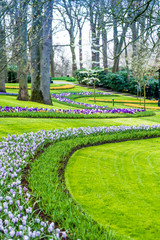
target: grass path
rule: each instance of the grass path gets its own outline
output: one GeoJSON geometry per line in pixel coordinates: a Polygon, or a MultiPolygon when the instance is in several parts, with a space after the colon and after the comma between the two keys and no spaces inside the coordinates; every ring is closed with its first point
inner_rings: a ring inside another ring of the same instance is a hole
{"type": "Polygon", "coordinates": [[[158,240],[160,235],[160,231],[159,227],[160,223],[159,214],[160,210],[160,206],[159,202],[160,198],[160,188],[159,190],[160,180],[159,176],[160,172],[160,147],[159,149],[160,139],[151,139],[147,140],[133,141],[119,143],[107,144],[99,146],[86,148],[79,150],[73,154],[68,163],[65,175],[67,186],[73,197],[96,221],[104,226],[109,226],[123,236],[128,236],[132,239],[147,240],[158,240]]]}

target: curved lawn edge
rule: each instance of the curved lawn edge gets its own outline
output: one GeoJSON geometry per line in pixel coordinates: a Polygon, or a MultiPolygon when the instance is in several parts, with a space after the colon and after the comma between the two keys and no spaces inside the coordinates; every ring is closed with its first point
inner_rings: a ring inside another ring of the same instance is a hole
{"type": "Polygon", "coordinates": [[[100,119],[109,118],[127,118],[146,117],[153,116],[156,114],[152,111],[147,111],[143,112],[138,112],[134,114],[126,113],[101,113],[85,114],[81,114],[75,113],[77,114],[71,113],[53,112],[0,112],[0,118],[10,117],[13,118],[54,118],[73,119],[92,119],[96,118],[100,119]]]}
{"type": "Polygon", "coordinates": [[[114,232],[110,228],[106,229],[103,228],[94,222],[88,214],[83,212],[80,205],[75,203],[70,194],[66,188],[64,178],[64,173],[66,165],[70,157],[75,151],[84,147],[99,145],[107,143],[116,142],[135,140],[147,138],[160,137],[160,130],[147,131],[145,130],[143,131],[135,131],[119,133],[112,133],[109,135],[104,135],[92,136],[81,138],[72,139],[63,141],[50,146],[42,155],[31,164],[31,171],[28,177],[29,182],[29,186],[34,192],[37,199],[41,199],[39,206],[44,211],[64,228],[69,230],[70,235],[70,239],[78,239],[76,238],[85,239],[130,239],[125,236],[119,236],[119,234],[114,232]],[[36,182],[35,178],[39,176],[38,169],[41,169],[41,173],[45,177],[40,181],[39,177],[36,182]],[[49,159],[47,163],[43,161],[45,160],[46,154],[49,159]],[[61,205],[61,211],[59,215],[58,215],[57,211],[61,205]],[[56,207],[57,201],[59,201],[58,207],[56,207]],[[50,177],[49,182],[47,176],[49,175],[50,177]],[[54,170],[53,177],[52,179],[51,176],[54,170]],[[43,187],[43,192],[41,191],[41,187],[43,187]],[[47,169],[47,174],[44,173],[47,169]],[[45,189],[46,182],[48,183],[45,189]],[[53,155],[54,157],[54,164],[53,161],[53,155]],[[52,198],[48,197],[52,195],[52,198]],[[55,183],[53,187],[53,182],[55,183]]]}

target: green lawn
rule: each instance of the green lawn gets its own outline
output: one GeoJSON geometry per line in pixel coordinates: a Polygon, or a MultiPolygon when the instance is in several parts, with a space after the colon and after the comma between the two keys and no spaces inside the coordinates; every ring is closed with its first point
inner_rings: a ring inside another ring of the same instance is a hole
{"type": "MultiPolygon", "coordinates": [[[[114,107],[117,108],[134,108],[132,107],[127,106],[123,105],[126,103],[127,105],[127,102],[122,103],[116,102],[116,100],[128,100],[129,103],[137,105],[141,105],[142,106],[144,105],[143,100],[142,98],[141,100],[131,96],[126,96],[118,94],[113,94],[115,95],[102,96],[102,95],[95,98],[100,99],[105,99],[103,100],[113,99],[115,100],[114,103],[114,107]],[[136,99],[137,103],[133,103],[129,102],[129,101],[133,101],[133,100],[135,101],[136,99]]],[[[82,98],[77,98],[74,100],[79,101],[86,103],[92,104],[95,102],[93,101],[88,99],[91,98],[93,99],[93,97],[84,97],[82,98]]],[[[109,107],[113,107],[113,103],[111,102],[104,101],[100,101],[96,100],[96,104],[98,105],[105,106],[107,105],[109,107]]],[[[146,106],[157,107],[158,107],[158,103],[146,103],[146,106]]]]}
{"type": "MultiPolygon", "coordinates": [[[[21,134],[25,132],[29,132],[31,131],[35,132],[42,129],[48,129],[46,130],[57,128],[65,128],[69,127],[73,128],[74,127],[89,126],[93,127],[95,126],[99,126],[124,125],[151,124],[156,123],[160,123],[160,113],[156,111],[156,115],[151,117],[128,118],[110,119],[44,119],[16,118],[0,118],[0,138],[5,137],[9,134],[17,134],[15,133],[21,134]]],[[[38,103],[27,101],[18,101],[15,96],[9,96],[1,95],[0,98],[0,105],[3,106],[12,106],[17,107],[15,106],[26,107],[24,106],[31,107],[48,108],[65,109],[74,109],[74,107],[72,106],[68,106],[61,103],[53,102],[53,106],[50,106],[38,103]]],[[[90,102],[87,100],[89,98],[79,98],[78,101],[85,99],[86,102],[90,102]]],[[[120,97],[120,96],[117,98],[125,98],[124,96],[120,97]]],[[[81,88],[80,86],[80,90],[82,90],[81,88]]]]}
{"type": "Polygon", "coordinates": [[[144,240],[158,240],[160,235],[160,220],[159,216],[160,210],[160,187],[160,163],[159,159],[160,153],[160,138],[154,139],[107,144],[94,147],[84,148],[74,153],[70,159],[65,172],[66,184],[73,198],[81,205],[85,212],[87,212],[99,223],[106,227],[110,227],[121,235],[124,236],[131,237],[131,239],[144,240]]]}
{"type": "MultiPolygon", "coordinates": [[[[153,191],[158,185],[158,176],[157,182],[153,182],[153,173],[158,174],[159,169],[157,157],[159,153],[155,146],[154,142],[158,144],[160,140],[154,139],[151,149],[149,142],[139,141],[137,145],[133,142],[111,144],[99,146],[94,148],[90,148],[79,151],[75,154],[69,163],[66,174],[67,180],[67,184],[72,192],[76,187],[77,191],[74,197],[92,217],[102,225],[110,227],[121,235],[137,239],[157,239],[159,232],[156,233],[157,225],[159,224],[157,214],[158,205],[153,191]],[[145,157],[148,151],[152,152],[147,159],[149,165],[145,165],[145,157]],[[77,197],[80,192],[84,191],[80,198],[77,197]],[[131,190],[127,190],[130,188],[128,181],[131,181],[131,190]],[[105,207],[107,207],[108,214],[106,215],[105,207]],[[106,196],[106,190],[111,194],[106,196]],[[90,194],[93,192],[94,196],[92,199],[90,194]],[[128,208],[133,206],[133,212],[128,208]],[[110,161],[105,160],[108,155],[110,161]],[[74,170],[74,175],[69,172],[74,170]],[[83,185],[79,184],[80,178],[83,185]],[[90,160],[86,162],[84,158],[90,160]],[[112,175],[111,171],[116,171],[112,175]],[[153,156],[153,164],[151,161],[153,156]],[[105,204],[108,200],[109,204],[105,204]],[[149,181],[154,184],[149,184],[149,181]],[[78,183],[78,186],[73,185],[78,183]],[[96,208],[98,204],[99,209],[96,208]],[[157,208],[153,209],[155,205],[157,208]],[[130,170],[134,168],[134,171],[130,170]],[[81,202],[82,198],[84,202],[81,202]],[[123,156],[124,159],[122,163],[123,156]],[[146,172],[147,176],[144,174],[146,172]],[[116,211],[116,216],[114,215],[116,211]]],[[[108,119],[56,119],[12,118],[0,118],[0,140],[8,134],[21,134],[25,132],[44,130],[67,128],[87,127],[108,126],[152,124],[160,123],[160,112],[157,111],[155,116],[147,117],[108,119]]],[[[18,101],[15,96],[4,96],[0,95],[0,106],[6,106],[37,107],[63,109],[74,109],[74,106],[68,106],[61,103],[53,102],[53,106],[46,105],[27,101],[18,101]]],[[[52,90],[51,93],[72,92],[87,91],[87,88],[75,86],[75,88],[70,90],[52,90]]],[[[130,100],[136,98],[120,95],[116,95],[114,99],[126,99],[130,100]]],[[[91,103],[86,96],[76,100],[87,103],[91,103]]],[[[6,92],[17,93],[18,90],[11,89],[6,92]]],[[[114,106],[124,108],[124,105],[121,103],[114,106]]],[[[107,103],[97,102],[100,105],[112,105],[107,103]]],[[[61,152],[60,143],[57,150],[61,152]]],[[[112,98],[112,96],[105,96],[105,98],[112,98]]]]}
{"type": "Polygon", "coordinates": [[[74,107],[73,106],[69,106],[59,103],[55,102],[54,101],[52,107],[51,105],[47,105],[34,102],[28,101],[23,101],[17,100],[17,97],[15,96],[0,95],[0,106],[8,106],[17,107],[15,106],[23,107],[27,106],[28,107],[32,107],[45,108],[52,109],[50,108],[59,109],[74,109],[74,107]]]}

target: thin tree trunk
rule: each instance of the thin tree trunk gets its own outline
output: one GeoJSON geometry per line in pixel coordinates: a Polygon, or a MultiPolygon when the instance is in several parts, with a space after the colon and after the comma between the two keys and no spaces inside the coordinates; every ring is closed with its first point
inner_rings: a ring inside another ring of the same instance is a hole
{"type": "Polygon", "coordinates": [[[51,66],[51,77],[54,78],[55,76],[55,70],[54,57],[54,52],[53,47],[52,45],[51,54],[51,62],[50,60],[51,66]]]}
{"type": "Polygon", "coordinates": [[[2,23],[0,19],[0,92],[5,92],[5,80],[6,64],[6,58],[5,54],[6,56],[5,45],[5,30],[3,25],[2,27],[2,23]]]}
{"type": "MultiPolygon", "coordinates": [[[[116,55],[119,42],[118,37],[117,21],[117,18],[113,16],[113,36],[114,44],[113,53],[114,59],[116,59],[116,55]]],[[[115,72],[115,69],[112,69],[112,72],[115,72]]],[[[119,60],[117,63],[118,67],[119,65],[119,60]]],[[[117,66],[116,67],[117,69],[117,66]]]]}
{"type": "Polygon", "coordinates": [[[98,28],[96,36],[96,48],[95,46],[96,51],[95,55],[96,63],[96,65],[95,63],[96,67],[100,67],[100,28],[99,30],[100,25],[98,23],[98,28]]]}
{"type": "Polygon", "coordinates": [[[41,87],[43,98],[44,105],[45,104],[52,105],[52,102],[50,94],[50,63],[52,44],[52,27],[53,9],[53,0],[49,1],[44,4],[44,10],[45,8],[44,15],[43,34],[43,38],[41,62],[41,87]]]}
{"type": "Polygon", "coordinates": [[[79,26],[79,55],[80,69],[84,68],[83,67],[83,62],[82,49],[82,30],[79,26]]]}
{"type": "Polygon", "coordinates": [[[107,45],[107,32],[104,26],[103,25],[102,32],[102,44],[103,58],[103,66],[106,73],[108,73],[108,60],[107,45]]]}
{"type": "Polygon", "coordinates": [[[28,99],[28,94],[27,77],[27,4],[22,2],[21,1],[20,10],[20,20],[21,24],[20,27],[19,50],[20,48],[19,57],[19,87],[18,100],[22,100],[27,101],[28,99]]]}
{"type": "Polygon", "coordinates": [[[134,21],[131,26],[132,36],[132,70],[134,68],[134,64],[136,53],[136,43],[137,33],[136,24],[134,21]]]}
{"type": "Polygon", "coordinates": [[[114,73],[119,71],[119,64],[120,58],[120,54],[124,40],[124,38],[126,34],[129,24],[128,21],[123,28],[122,30],[122,34],[117,48],[116,55],[114,59],[114,62],[112,70],[113,74],[114,73]]]}
{"type": "Polygon", "coordinates": [[[73,35],[70,31],[70,46],[72,57],[72,75],[73,77],[74,73],[77,69],[76,61],[75,46],[74,47],[75,44],[73,35]]]}
{"type": "Polygon", "coordinates": [[[126,42],[126,39],[124,35],[124,40],[125,54],[125,59],[126,63],[127,75],[128,81],[130,81],[129,68],[128,54],[126,42]]]}
{"type": "Polygon", "coordinates": [[[31,95],[30,100],[32,101],[39,102],[43,102],[43,98],[42,93],[40,87],[41,87],[40,82],[40,51],[41,47],[42,29],[41,31],[42,25],[42,21],[41,10],[42,12],[41,6],[37,6],[37,0],[33,0],[32,3],[33,3],[32,8],[32,13],[33,19],[32,23],[31,42],[31,95]]]}

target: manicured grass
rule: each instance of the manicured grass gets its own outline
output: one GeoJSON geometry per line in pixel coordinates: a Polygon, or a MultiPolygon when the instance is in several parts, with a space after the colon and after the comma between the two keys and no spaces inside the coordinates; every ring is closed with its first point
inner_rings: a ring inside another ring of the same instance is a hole
{"type": "Polygon", "coordinates": [[[159,147],[160,143],[160,139],[149,139],[147,140],[133,141],[118,143],[107,144],[99,146],[86,148],[79,150],[73,154],[68,163],[65,176],[67,186],[72,196],[93,219],[105,227],[110,227],[121,235],[131,237],[132,239],[147,240],[153,239],[158,240],[160,234],[159,229],[160,221],[159,217],[160,207],[159,201],[160,197],[160,191],[159,187],[160,181],[159,177],[160,173],[160,163],[159,159],[160,151],[159,147]]]}
{"type": "Polygon", "coordinates": [[[84,126],[85,127],[89,126],[93,127],[102,126],[109,126],[113,125],[117,126],[122,125],[139,125],[144,124],[149,125],[153,124],[160,123],[160,113],[156,113],[156,115],[151,117],[129,118],[107,119],[54,119],[37,119],[31,118],[33,119],[27,118],[0,118],[0,138],[5,137],[9,134],[22,134],[25,132],[31,132],[31,131],[35,132],[39,130],[45,129],[48,130],[58,128],[58,129],[71,127],[71,128],[84,126]]]}
{"type": "MultiPolygon", "coordinates": [[[[114,103],[114,107],[117,108],[136,108],[135,106],[129,105],[131,106],[126,106],[126,102],[123,103],[123,102],[128,100],[128,104],[129,103],[132,101],[137,101],[137,104],[133,104],[135,105],[139,105],[143,108],[144,104],[143,103],[143,99],[141,99],[141,104],[140,104],[140,100],[136,98],[131,96],[127,96],[121,95],[115,94],[117,95],[100,96],[99,96],[95,99],[102,99],[107,100],[105,101],[99,100],[101,101],[96,100],[96,104],[99,105],[104,106],[113,107],[113,105],[111,101],[110,100],[113,98],[115,100],[114,103]],[[121,102],[116,102],[116,100],[118,100],[123,101],[121,102]],[[107,101],[108,99],[109,101],[107,101]]],[[[88,103],[90,104],[94,102],[88,99],[92,98],[90,96],[88,97],[84,97],[79,99],[77,98],[74,100],[79,101],[86,103],[88,103]]],[[[158,107],[158,103],[156,102],[154,103],[146,103],[146,106],[157,107],[158,107]]],[[[139,106],[136,107],[139,108],[139,106]]]]}
{"type": "MultiPolygon", "coordinates": [[[[87,88],[74,85],[76,86],[72,89],[57,90],[50,90],[51,93],[55,93],[68,92],[73,92],[88,91],[94,91],[90,89],[88,90],[87,88]]],[[[18,93],[18,89],[6,89],[6,92],[13,93],[18,93]]],[[[57,84],[53,84],[53,86],[57,86],[57,84]]],[[[28,90],[28,91],[30,95],[30,90],[28,90]]],[[[52,83],[51,86],[52,88],[52,83]]],[[[1,98],[1,94],[0,96],[1,98]]],[[[66,83],[67,85],[67,82],[66,83]]]]}
{"type": "Polygon", "coordinates": [[[122,141],[125,139],[131,139],[158,136],[160,136],[160,130],[128,130],[125,132],[118,132],[107,134],[102,133],[97,135],[98,136],[89,135],[85,137],[78,137],[74,136],[69,140],[65,140],[61,139],[62,142],[55,143],[45,150],[45,152],[31,164],[31,171],[28,177],[29,182],[29,186],[34,192],[34,196],[37,198],[39,206],[56,222],[60,223],[65,229],[69,229],[69,238],[71,239],[92,240],[103,239],[107,240],[111,239],[115,240],[122,239],[128,239],[127,237],[121,236],[110,228],[106,227],[106,231],[98,225],[94,223],[88,214],[84,212],[80,205],[75,205],[74,202],[66,190],[64,183],[63,172],[66,165],[67,160],[74,149],[81,148],[89,144],[93,145],[113,141],[122,141]]]}
{"type": "MultiPolygon", "coordinates": [[[[48,130],[58,128],[56,129],[67,128],[74,128],[81,127],[83,124],[83,127],[87,127],[89,126],[93,127],[100,126],[108,126],[112,125],[112,124],[117,126],[121,125],[123,121],[118,122],[114,120],[112,121],[104,119],[54,119],[41,119],[17,118],[0,118],[0,138],[5,137],[9,134],[22,134],[25,132],[31,132],[31,131],[35,132],[39,130],[48,130]]],[[[131,123],[130,119],[128,119],[130,123],[131,123]]],[[[132,122],[133,124],[133,120],[132,118],[132,122]]]]}
{"type": "MultiPolygon", "coordinates": [[[[119,119],[53,119],[44,119],[40,118],[36,119],[24,118],[0,118],[0,138],[5,137],[9,134],[21,134],[25,132],[35,132],[43,129],[45,130],[65,128],[73,128],[89,126],[93,127],[100,126],[109,126],[113,125],[117,126],[122,125],[151,124],[156,123],[160,123],[160,113],[157,113],[155,116],[142,118],[142,117],[134,119],[132,118],[127,119],[123,118],[119,119]]],[[[83,234],[81,239],[88,240],[93,239],[97,240],[110,239],[116,240],[121,239],[118,234],[114,233],[107,228],[107,232],[100,227],[95,224],[86,213],[83,217],[87,215],[88,219],[83,222],[77,217],[77,212],[78,214],[80,208],[71,214],[71,209],[70,205],[71,201],[75,207],[75,205],[70,197],[69,204],[67,203],[68,199],[65,199],[66,195],[60,195],[60,191],[53,201],[53,195],[49,198],[49,194],[45,192],[45,197],[47,202],[41,202],[41,205],[46,212],[46,206],[54,220],[55,221],[58,213],[55,213],[51,210],[55,210],[52,204],[53,202],[57,204],[57,209],[59,209],[60,215],[58,222],[60,223],[60,227],[66,230],[70,231],[70,227],[78,234],[72,239],[77,239],[79,233],[83,234]],[[63,200],[65,200],[67,208],[64,207],[64,212],[61,212],[61,208],[63,205],[63,200]],[[66,225],[62,222],[67,219],[66,225]],[[91,231],[93,236],[91,239],[91,231]]],[[[47,186],[46,187],[50,194],[55,193],[56,189],[60,187],[61,182],[56,182],[52,177],[53,172],[51,173],[52,169],[57,170],[58,164],[56,160],[60,153],[63,161],[65,158],[65,153],[73,147],[72,143],[76,145],[77,144],[83,145],[85,141],[88,142],[88,139],[79,141],[76,137],[75,139],[67,143],[69,145],[62,144],[65,142],[55,144],[55,153],[51,147],[48,154],[48,149],[46,152],[47,155],[42,155],[41,161],[38,160],[40,164],[35,170],[37,175],[38,180],[35,184],[33,177],[33,189],[37,187],[38,182],[39,187],[47,186]],[[50,166],[46,164],[44,168],[45,174],[41,174],[38,170],[43,171],[43,167],[45,163],[44,159],[49,162],[48,160],[51,159],[50,166]],[[40,179],[44,181],[43,184],[40,186],[39,182],[40,179]],[[50,179],[46,181],[46,177],[49,177],[50,179]],[[55,183],[54,188],[53,187],[53,182],[55,183]],[[52,160],[54,155],[54,161],[52,160]]],[[[66,106],[60,103],[54,102],[53,106],[49,106],[31,102],[16,101],[16,97],[7,96],[0,96],[0,105],[5,106],[19,106],[53,108],[59,108],[63,109],[74,108],[73,106],[66,106]]],[[[73,90],[62,90],[64,91],[54,90],[50,93],[72,92],[87,91],[87,88],[81,87],[76,86],[73,90]]],[[[97,141],[101,141],[101,137],[97,137],[94,143],[97,141]]],[[[6,91],[14,92],[18,91],[12,89],[6,91]]],[[[130,137],[130,133],[126,136],[130,137]]],[[[115,138],[119,138],[117,134],[115,138]]],[[[56,178],[59,176],[55,174],[56,178]]],[[[123,95],[122,98],[126,98],[123,95]]],[[[39,195],[37,199],[39,200],[39,195]]]]}
{"type": "Polygon", "coordinates": [[[15,106],[23,107],[27,106],[28,107],[32,107],[45,108],[52,109],[50,108],[59,109],[74,109],[74,107],[72,106],[69,107],[65,105],[58,102],[53,102],[53,103],[52,107],[51,105],[47,105],[34,102],[28,101],[23,101],[17,100],[17,97],[15,96],[0,95],[0,105],[3,106],[8,106],[17,107],[15,106]]]}
{"type": "Polygon", "coordinates": [[[55,77],[50,79],[55,80],[57,80],[55,81],[60,80],[71,81],[72,82],[77,81],[72,77],[55,77]]]}

